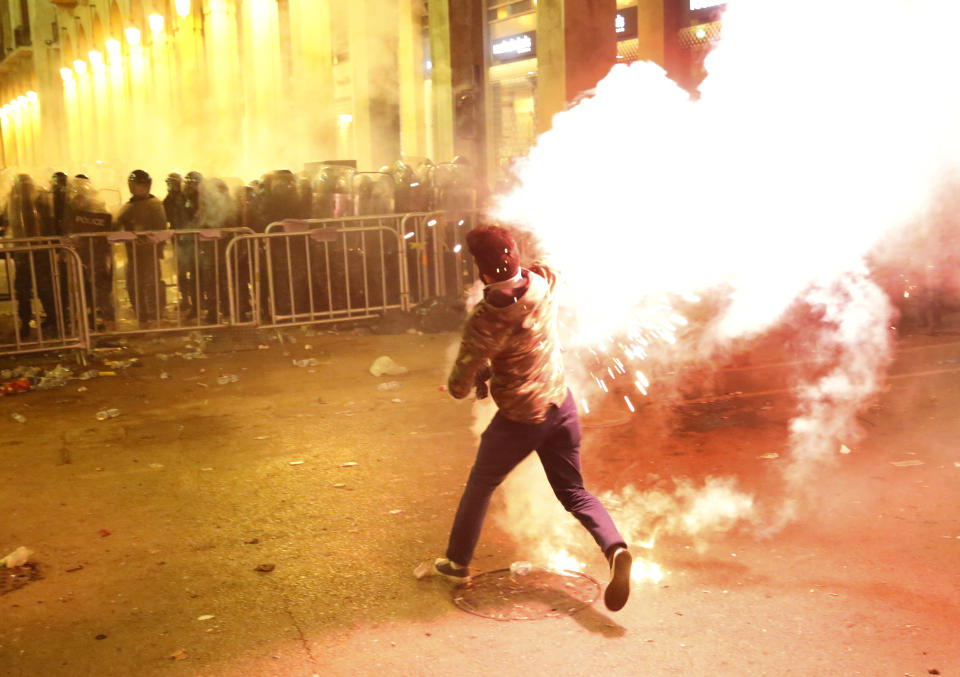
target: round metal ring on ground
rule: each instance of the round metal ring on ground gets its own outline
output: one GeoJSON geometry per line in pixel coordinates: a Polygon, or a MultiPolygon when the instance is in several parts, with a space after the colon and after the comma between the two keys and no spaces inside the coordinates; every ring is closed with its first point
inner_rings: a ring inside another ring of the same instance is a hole
{"type": "Polygon", "coordinates": [[[512,574],[510,569],[501,569],[474,575],[470,583],[459,586],[453,590],[453,602],[460,608],[472,614],[496,620],[532,620],[571,615],[591,605],[599,598],[601,586],[594,578],[580,572],[551,570],[533,567],[527,574],[512,574]]]}

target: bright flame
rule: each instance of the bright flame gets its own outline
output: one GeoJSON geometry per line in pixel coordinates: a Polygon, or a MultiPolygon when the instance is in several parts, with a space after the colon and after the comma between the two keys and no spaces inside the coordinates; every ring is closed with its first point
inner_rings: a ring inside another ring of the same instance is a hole
{"type": "Polygon", "coordinates": [[[190,0],[175,0],[175,9],[179,17],[184,18],[188,16],[190,12],[191,8],[191,4],[190,0]]]}
{"type": "Polygon", "coordinates": [[[564,549],[560,549],[548,555],[547,560],[547,568],[558,571],[581,571],[585,569],[586,565],[564,549]]]}
{"type": "Polygon", "coordinates": [[[150,14],[147,20],[151,31],[156,35],[164,31],[164,17],[159,14],[150,14]]]}
{"type": "Polygon", "coordinates": [[[127,27],[124,32],[128,43],[132,46],[137,46],[140,42],[141,34],[140,30],[134,27],[127,27]]]}
{"type": "Polygon", "coordinates": [[[85,61],[78,59],[73,62],[74,69],[78,75],[84,75],[87,70],[87,64],[85,61]]]}
{"type": "Polygon", "coordinates": [[[29,102],[34,103],[38,103],[38,95],[36,91],[31,90],[26,92],[26,97],[29,102]]]}
{"type": "MultiPolygon", "coordinates": [[[[960,170],[960,88],[942,86],[956,78],[953,28],[960,20],[960,3],[878,0],[865,15],[861,3],[809,0],[800,14],[789,0],[729,2],[720,43],[706,59],[707,77],[693,98],[653,63],[616,64],[591,96],[553,118],[553,127],[513,169],[517,187],[497,202],[492,216],[529,231],[560,275],[569,356],[576,351],[592,379],[592,387],[623,398],[621,379],[611,380],[615,357],[634,371],[641,361],[659,360],[669,366],[731,350],[734,340],[753,337],[775,325],[791,306],[811,309],[818,377],[796,389],[800,407],[790,429],[791,460],[783,465],[788,487],[795,492],[810,484],[815,467],[835,455],[838,439],[856,439],[855,417],[879,386],[890,357],[889,302],[869,277],[865,259],[881,241],[924,216],[944,177],[960,170]],[[700,295],[709,300],[698,327],[676,321],[683,304],[700,295]],[[629,135],[622,132],[623,110],[639,111],[629,135]],[[849,35],[871,35],[869,46],[851,51],[849,35]],[[600,164],[605,172],[571,172],[568,168],[600,164]],[[630,200],[592,198],[598,195],[630,196],[630,200]]],[[[642,392],[648,385],[638,378],[628,380],[642,392]]]]}

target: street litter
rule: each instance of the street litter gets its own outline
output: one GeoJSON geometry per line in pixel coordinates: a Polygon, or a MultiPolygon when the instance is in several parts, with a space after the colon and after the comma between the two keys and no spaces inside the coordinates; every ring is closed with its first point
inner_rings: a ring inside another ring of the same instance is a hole
{"type": "Polygon", "coordinates": [[[404,511],[401,509],[393,509],[389,511],[389,514],[394,515],[402,513],[404,511]]]}
{"type": "Polygon", "coordinates": [[[396,403],[402,403],[403,400],[399,398],[392,398],[391,402],[396,403]]]}
{"type": "Polygon", "coordinates": [[[779,458],[779,454],[774,452],[769,453],[763,454],[757,457],[759,459],[775,459],[779,458]]]}
{"type": "Polygon", "coordinates": [[[924,461],[916,460],[908,460],[902,461],[891,462],[891,465],[898,467],[908,467],[919,466],[924,465],[924,461]]]}
{"type": "Polygon", "coordinates": [[[275,565],[271,563],[264,563],[266,564],[261,564],[255,567],[255,571],[262,572],[271,572],[275,569],[275,565]]]}
{"type": "Polygon", "coordinates": [[[108,360],[104,360],[104,365],[109,367],[112,369],[123,369],[131,367],[139,367],[143,365],[138,358],[130,358],[125,360],[118,360],[114,361],[108,360]]]}
{"type": "Polygon", "coordinates": [[[179,649],[171,654],[169,658],[176,660],[185,660],[187,657],[186,651],[179,649]]]}
{"type": "Polygon", "coordinates": [[[29,378],[21,377],[3,384],[0,388],[0,392],[4,395],[12,395],[30,391],[33,388],[29,378]]]}
{"type": "Polygon", "coordinates": [[[426,561],[416,567],[413,572],[416,579],[422,579],[432,574],[432,562],[426,561]]]}
{"type": "Polygon", "coordinates": [[[80,373],[76,378],[79,380],[87,380],[98,377],[101,373],[97,370],[92,369],[80,373]]]}
{"type": "Polygon", "coordinates": [[[371,374],[378,377],[384,375],[393,376],[405,374],[409,371],[407,368],[397,363],[388,356],[379,356],[372,364],[369,369],[371,374]]]}
{"type": "Polygon", "coordinates": [[[389,381],[381,383],[377,386],[377,390],[382,391],[390,391],[398,389],[402,386],[402,383],[398,381],[389,381]]]}
{"type": "Polygon", "coordinates": [[[347,462],[340,464],[340,467],[351,467],[356,466],[359,464],[358,463],[354,461],[349,461],[351,462],[347,462]]]}
{"type": "Polygon", "coordinates": [[[210,620],[216,617],[214,616],[216,615],[207,614],[203,615],[202,615],[197,618],[198,621],[203,621],[210,620]]]}
{"type": "Polygon", "coordinates": [[[28,562],[34,553],[34,552],[24,546],[20,546],[0,560],[0,564],[2,564],[7,568],[12,568],[22,566],[28,562]]]}
{"type": "Polygon", "coordinates": [[[119,409],[113,408],[102,410],[96,413],[95,418],[100,421],[118,417],[121,413],[119,409]]]}
{"type": "Polygon", "coordinates": [[[289,462],[289,465],[293,466],[305,464],[303,460],[299,460],[297,461],[293,461],[289,462]]]}
{"type": "Polygon", "coordinates": [[[15,421],[22,424],[25,424],[27,420],[24,416],[18,413],[13,413],[12,415],[11,413],[11,418],[15,421]]]}
{"type": "Polygon", "coordinates": [[[77,392],[80,393],[86,392],[88,390],[86,386],[82,386],[77,388],[77,392]]]}
{"type": "Polygon", "coordinates": [[[163,464],[155,463],[150,463],[149,466],[152,469],[163,469],[165,466],[163,464]]]}
{"type": "Polygon", "coordinates": [[[331,486],[333,486],[333,488],[342,488],[346,487],[346,484],[344,483],[335,483],[331,486]]]}
{"type": "Polygon", "coordinates": [[[308,367],[319,366],[320,362],[315,358],[306,358],[308,359],[298,360],[294,359],[292,362],[294,366],[303,368],[304,367],[308,367]]]}
{"type": "Polygon", "coordinates": [[[162,371],[158,377],[162,380],[168,380],[170,377],[168,373],[164,371],[162,371]]]}
{"type": "Polygon", "coordinates": [[[852,453],[851,452],[851,450],[845,445],[841,444],[839,451],[840,454],[844,454],[844,455],[852,453]]]}
{"type": "Polygon", "coordinates": [[[217,383],[220,385],[224,385],[237,382],[240,378],[236,375],[230,374],[225,374],[217,377],[217,383]]]}
{"type": "Polygon", "coordinates": [[[191,352],[189,353],[185,353],[181,356],[186,360],[203,359],[207,359],[207,355],[201,352],[191,352]]]}

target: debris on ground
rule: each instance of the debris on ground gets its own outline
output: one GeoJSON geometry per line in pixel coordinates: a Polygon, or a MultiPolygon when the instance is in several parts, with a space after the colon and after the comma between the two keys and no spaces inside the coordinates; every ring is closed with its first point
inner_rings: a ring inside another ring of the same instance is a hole
{"type": "Polygon", "coordinates": [[[292,362],[294,366],[303,368],[304,367],[308,367],[319,366],[320,362],[315,358],[308,358],[306,359],[298,360],[294,359],[292,362]]]}
{"type": "Polygon", "coordinates": [[[351,462],[347,462],[340,464],[340,467],[353,467],[358,465],[358,463],[354,461],[349,461],[351,462]]]}
{"type": "Polygon", "coordinates": [[[102,421],[118,417],[121,413],[119,409],[115,408],[109,408],[97,412],[95,417],[98,421],[102,421]]]}
{"type": "Polygon", "coordinates": [[[237,375],[231,374],[223,374],[217,378],[217,383],[220,385],[225,385],[236,382],[240,379],[237,375]]]}
{"type": "Polygon", "coordinates": [[[398,389],[402,386],[402,383],[398,381],[389,381],[381,383],[377,386],[377,390],[382,391],[390,391],[398,389]]]}
{"type": "Polygon", "coordinates": [[[271,563],[265,563],[257,566],[254,570],[258,572],[272,572],[275,568],[275,564],[271,563]]]}
{"type": "Polygon", "coordinates": [[[199,621],[203,621],[210,620],[216,617],[214,616],[216,615],[209,614],[205,614],[200,616],[196,619],[199,621]]]}
{"type": "Polygon", "coordinates": [[[8,569],[22,566],[28,562],[35,552],[23,546],[20,546],[0,560],[0,563],[8,569]]]}
{"type": "Polygon", "coordinates": [[[393,376],[405,374],[409,371],[407,368],[397,363],[388,356],[384,355],[377,358],[371,365],[369,369],[371,374],[378,377],[384,375],[393,376]]]}
{"type": "Polygon", "coordinates": [[[138,358],[131,358],[124,360],[115,360],[117,361],[107,360],[103,361],[104,365],[113,369],[124,369],[132,367],[141,367],[142,364],[138,358]]]}
{"type": "Polygon", "coordinates": [[[908,467],[919,466],[924,465],[924,461],[918,460],[908,460],[904,461],[899,461],[891,462],[891,465],[898,467],[908,467]]]}
{"type": "Polygon", "coordinates": [[[13,413],[12,415],[11,413],[11,418],[15,421],[24,425],[27,421],[26,417],[25,417],[21,414],[17,413],[13,413]]]}
{"type": "Polygon", "coordinates": [[[181,649],[178,649],[170,655],[170,658],[174,660],[184,660],[188,657],[185,651],[181,649]]]}

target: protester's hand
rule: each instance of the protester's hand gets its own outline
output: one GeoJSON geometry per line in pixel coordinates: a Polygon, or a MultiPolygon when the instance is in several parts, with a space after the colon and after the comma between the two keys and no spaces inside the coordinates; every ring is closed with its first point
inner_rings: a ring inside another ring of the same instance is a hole
{"type": "Polygon", "coordinates": [[[489,393],[487,382],[492,377],[492,371],[489,365],[485,365],[481,370],[477,372],[475,379],[476,398],[479,400],[487,397],[489,393]]]}

